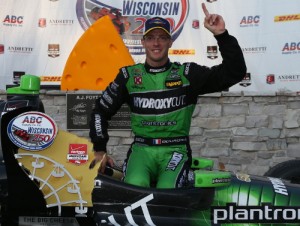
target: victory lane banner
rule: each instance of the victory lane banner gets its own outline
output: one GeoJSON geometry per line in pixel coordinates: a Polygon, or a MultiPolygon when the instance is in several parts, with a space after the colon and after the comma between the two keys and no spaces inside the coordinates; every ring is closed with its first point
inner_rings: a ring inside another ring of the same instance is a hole
{"type": "MultiPolygon", "coordinates": [[[[89,125],[91,112],[94,107],[96,99],[100,97],[101,94],[67,94],[67,130],[89,130],[89,125]]],[[[131,130],[130,114],[130,110],[128,106],[124,104],[116,114],[112,118],[109,122],[109,130],[131,130]]]]}

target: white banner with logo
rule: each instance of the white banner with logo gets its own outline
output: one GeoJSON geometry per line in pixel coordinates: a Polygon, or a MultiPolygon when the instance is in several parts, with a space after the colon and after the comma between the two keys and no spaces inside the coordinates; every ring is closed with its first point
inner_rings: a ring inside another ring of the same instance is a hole
{"type": "Polygon", "coordinates": [[[228,31],[237,38],[243,50],[248,70],[244,80],[229,90],[236,91],[300,91],[300,29],[300,0],[294,0],[191,0],[116,0],[11,0],[9,1],[0,1],[0,80],[1,78],[0,89],[4,90],[7,85],[17,83],[22,74],[31,74],[41,76],[42,84],[49,85],[59,85],[61,76],[70,53],[77,41],[89,26],[96,20],[105,15],[109,15],[136,63],[145,61],[144,51],[140,41],[145,20],[150,17],[160,16],[168,19],[172,26],[174,43],[170,51],[170,59],[181,63],[191,61],[204,65],[211,66],[221,63],[222,59],[218,50],[216,41],[210,32],[203,27],[203,20],[204,16],[200,3],[205,2],[210,13],[216,13],[222,15],[225,21],[228,31]]]}

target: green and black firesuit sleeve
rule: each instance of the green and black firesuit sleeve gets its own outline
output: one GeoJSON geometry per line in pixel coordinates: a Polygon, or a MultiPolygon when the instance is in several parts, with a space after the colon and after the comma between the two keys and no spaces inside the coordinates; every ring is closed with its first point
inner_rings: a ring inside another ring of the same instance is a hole
{"type": "Polygon", "coordinates": [[[215,37],[218,43],[219,49],[223,59],[222,63],[218,65],[214,66],[210,68],[193,63],[186,63],[184,73],[190,82],[194,94],[199,95],[208,93],[219,92],[229,88],[243,79],[246,74],[246,66],[243,54],[241,49],[236,38],[230,35],[227,30],[224,33],[216,36],[215,37]]]}
{"type": "Polygon", "coordinates": [[[107,128],[108,128],[108,122],[115,113],[119,110],[123,103],[128,102],[128,92],[126,88],[126,83],[128,79],[126,68],[121,68],[118,75],[113,82],[109,84],[109,85],[99,98],[96,100],[94,108],[91,115],[90,127],[90,131],[89,135],[93,144],[93,149],[96,151],[106,151],[106,145],[109,139],[107,128]]]}

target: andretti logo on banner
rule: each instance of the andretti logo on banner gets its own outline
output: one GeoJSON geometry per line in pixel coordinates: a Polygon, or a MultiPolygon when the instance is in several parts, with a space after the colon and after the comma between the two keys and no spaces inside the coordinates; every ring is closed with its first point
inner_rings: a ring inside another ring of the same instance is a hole
{"type": "Polygon", "coordinates": [[[124,43],[132,55],[137,55],[144,54],[144,50],[141,43],[141,40],[143,33],[144,24],[147,19],[151,17],[157,16],[165,18],[170,22],[172,31],[172,37],[174,41],[181,33],[188,15],[189,7],[189,0],[175,0],[171,2],[160,0],[150,0],[146,1],[140,0],[135,1],[129,0],[118,1],[104,0],[77,0],[76,9],[78,20],[84,30],[86,30],[98,19],[106,15],[110,17],[117,30],[122,37],[124,43]]]}
{"type": "Polygon", "coordinates": [[[2,44],[0,44],[0,54],[4,54],[4,45],[2,44]]]}

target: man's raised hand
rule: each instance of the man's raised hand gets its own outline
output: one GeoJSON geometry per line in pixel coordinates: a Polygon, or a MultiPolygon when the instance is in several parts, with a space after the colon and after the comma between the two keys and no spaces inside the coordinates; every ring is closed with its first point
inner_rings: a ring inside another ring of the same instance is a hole
{"type": "Polygon", "coordinates": [[[202,8],[205,15],[204,23],[204,27],[208,29],[210,31],[215,35],[218,35],[224,33],[226,29],[225,28],[225,23],[222,17],[223,16],[221,16],[217,14],[210,14],[206,7],[206,6],[203,2],[202,4],[202,8]]]}

